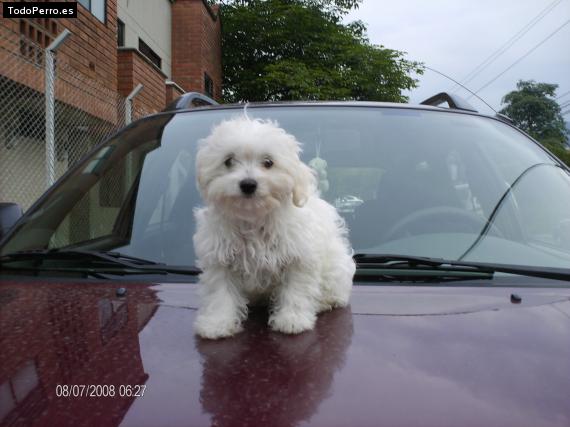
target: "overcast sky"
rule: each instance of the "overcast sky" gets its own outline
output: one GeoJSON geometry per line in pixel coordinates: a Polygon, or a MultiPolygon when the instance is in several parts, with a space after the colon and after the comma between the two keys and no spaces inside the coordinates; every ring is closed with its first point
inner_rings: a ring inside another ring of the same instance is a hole
{"type": "MultiPolygon", "coordinates": [[[[346,20],[363,20],[367,25],[369,38],[372,43],[407,52],[407,59],[419,61],[461,82],[479,65],[524,29],[529,29],[493,62],[466,85],[475,92],[509,67],[570,19],[570,0],[364,0],[359,9],[350,13],[346,20]]],[[[500,77],[478,93],[494,108],[499,110],[502,96],[514,89],[519,79],[531,79],[542,82],[559,84],[558,95],[570,91],[570,22],[500,77]]],[[[453,87],[453,83],[426,69],[425,75],[420,77],[420,85],[409,94],[411,102],[416,103],[440,91],[448,91],[453,87]]],[[[473,97],[470,102],[483,113],[490,111],[473,97]]],[[[570,93],[558,101],[562,103],[570,101],[570,93]]],[[[462,90],[457,93],[466,98],[466,92],[462,90]]],[[[570,122],[570,114],[564,118],[570,122]]]]}

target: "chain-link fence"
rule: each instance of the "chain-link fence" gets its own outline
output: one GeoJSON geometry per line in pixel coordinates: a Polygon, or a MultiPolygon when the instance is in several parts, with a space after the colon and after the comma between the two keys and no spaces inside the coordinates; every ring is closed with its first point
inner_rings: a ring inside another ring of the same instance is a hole
{"type": "MultiPolygon", "coordinates": [[[[26,36],[0,25],[0,202],[17,202],[26,210],[46,189],[52,179],[56,180],[96,145],[125,124],[125,98],[96,80],[78,72],[67,57],[55,53],[53,121],[53,145],[50,150],[50,126],[46,129],[46,104],[46,60],[47,50],[26,36]]],[[[136,104],[131,116],[134,120],[148,114],[136,104]]]]}

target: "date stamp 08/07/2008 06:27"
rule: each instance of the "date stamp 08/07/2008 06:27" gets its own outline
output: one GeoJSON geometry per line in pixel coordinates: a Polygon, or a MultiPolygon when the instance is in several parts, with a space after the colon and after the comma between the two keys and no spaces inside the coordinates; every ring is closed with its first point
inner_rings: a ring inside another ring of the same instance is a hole
{"type": "Polygon", "coordinates": [[[56,397],[69,398],[92,397],[97,398],[104,397],[143,397],[147,386],[143,384],[127,385],[107,385],[85,384],[76,384],[72,385],[64,384],[58,384],[56,387],[56,397]]]}

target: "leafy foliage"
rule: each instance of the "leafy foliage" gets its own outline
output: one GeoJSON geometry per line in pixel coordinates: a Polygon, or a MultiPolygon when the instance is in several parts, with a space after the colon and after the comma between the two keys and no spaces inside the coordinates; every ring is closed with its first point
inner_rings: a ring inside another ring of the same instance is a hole
{"type": "Polygon", "coordinates": [[[554,139],[562,143],[565,139],[566,131],[559,104],[554,100],[555,93],[558,85],[545,83],[537,83],[533,81],[521,81],[517,82],[517,90],[510,92],[504,97],[502,101],[507,106],[499,112],[510,117],[518,127],[525,131],[538,140],[554,139]]]}
{"type": "Polygon", "coordinates": [[[570,166],[570,153],[560,141],[556,139],[552,138],[548,138],[545,140],[540,141],[544,147],[545,147],[561,160],[567,165],[570,166]]]}
{"type": "Polygon", "coordinates": [[[538,83],[531,81],[521,81],[517,82],[517,90],[510,92],[504,97],[502,102],[507,105],[499,112],[512,118],[516,125],[539,141],[545,147],[566,164],[570,166],[570,154],[564,144],[566,137],[566,130],[560,107],[554,98],[558,84],[538,83]]]}
{"type": "Polygon", "coordinates": [[[361,0],[233,0],[221,4],[224,89],[225,102],[284,100],[376,100],[400,102],[406,101],[401,90],[415,87],[417,82],[410,76],[410,72],[422,73],[421,64],[404,60],[402,52],[370,44],[367,38],[365,25],[359,21],[347,25],[342,23],[342,17],[351,9],[358,6],[361,0]]]}

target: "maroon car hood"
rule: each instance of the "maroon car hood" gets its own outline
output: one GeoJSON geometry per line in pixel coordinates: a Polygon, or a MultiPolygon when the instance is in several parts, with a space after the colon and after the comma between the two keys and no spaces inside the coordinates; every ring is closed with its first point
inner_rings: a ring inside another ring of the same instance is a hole
{"type": "Polygon", "coordinates": [[[570,289],[518,288],[523,303],[511,304],[509,288],[355,286],[351,307],[320,315],[316,330],[292,337],[268,331],[264,309],[252,312],[244,333],[226,340],[204,341],[193,336],[192,325],[196,312],[196,284],[143,285],[105,282],[89,283],[5,282],[0,283],[0,425],[59,426],[210,426],[476,426],[570,426],[570,289]],[[113,385],[115,397],[58,397],[59,385],[113,385]],[[143,397],[119,396],[138,389],[135,385],[146,385],[143,397]],[[120,285],[127,289],[126,296],[116,296],[120,285]]]}

